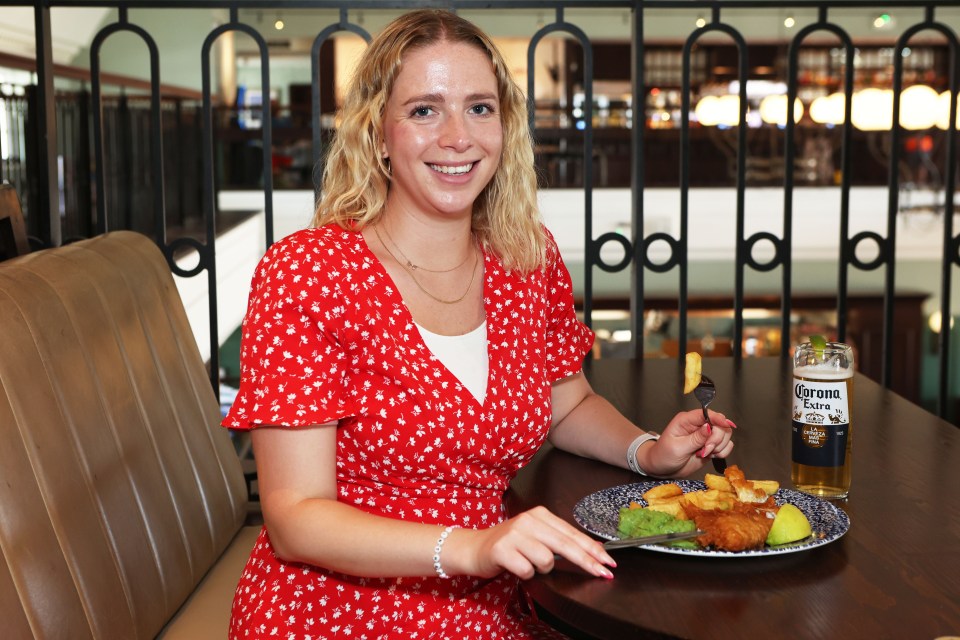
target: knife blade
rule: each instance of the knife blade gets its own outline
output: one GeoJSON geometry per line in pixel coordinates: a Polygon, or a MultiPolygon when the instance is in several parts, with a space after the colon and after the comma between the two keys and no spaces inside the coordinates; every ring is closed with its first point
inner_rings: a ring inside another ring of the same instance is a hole
{"type": "Polygon", "coordinates": [[[678,532],[639,537],[627,538],[607,541],[603,545],[605,550],[609,550],[633,547],[691,538],[706,534],[701,530],[693,530],[695,531],[678,532]]]}

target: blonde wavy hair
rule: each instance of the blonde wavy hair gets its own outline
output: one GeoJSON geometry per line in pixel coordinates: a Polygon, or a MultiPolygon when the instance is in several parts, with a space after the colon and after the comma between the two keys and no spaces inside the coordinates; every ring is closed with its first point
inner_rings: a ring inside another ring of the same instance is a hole
{"type": "Polygon", "coordinates": [[[321,193],[311,225],[316,227],[331,223],[355,230],[376,222],[383,212],[390,183],[389,165],[381,156],[384,109],[407,52],[442,42],[465,43],[484,51],[491,59],[498,87],[503,144],[499,165],[493,177],[474,203],[471,225],[480,243],[498,256],[506,268],[528,273],[545,265],[547,241],[539,216],[532,140],[528,124],[525,97],[512,78],[503,58],[489,37],[474,25],[449,11],[428,9],[409,12],[392,21],[368,46],[349,85],[335,137],[327,152],[321,193]]]}

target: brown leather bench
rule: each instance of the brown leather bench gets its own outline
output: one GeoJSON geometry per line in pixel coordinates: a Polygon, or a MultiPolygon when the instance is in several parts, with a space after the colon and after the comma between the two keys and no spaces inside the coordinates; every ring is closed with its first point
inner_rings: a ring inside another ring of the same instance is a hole
{"type": "Polygon", "coordinates": [[[29,245],[25,223],[19,198],[13,186],[8,184],[0,184],[0,260],[29,253],[29,245]]]}
{"type": "Polygon", "coordinates": [[[206,639],[226,638],[232,594],[260,527],[246,525],[248,502],[243,472],[228,432],[219,427],[219,408],[171,274],[159,249],[143,235],[122,231],[0,262],[0,616],[3,638],[206,639]]]}

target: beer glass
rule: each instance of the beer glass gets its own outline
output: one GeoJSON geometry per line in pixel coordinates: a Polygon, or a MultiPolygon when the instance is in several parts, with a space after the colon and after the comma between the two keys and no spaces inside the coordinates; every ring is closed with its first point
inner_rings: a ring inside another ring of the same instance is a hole
{"type": "Polygon", "coordinates": [[[828,341],[822,349],[817,348],[808,341],[797,346],[794,357],[792,396],[792,458],[791,481],[798,491],[828,499],[846,498],[851,484],[851,450],[852,446],[851,419],[853,392],[854,358],[851,345],[828,341]]]}

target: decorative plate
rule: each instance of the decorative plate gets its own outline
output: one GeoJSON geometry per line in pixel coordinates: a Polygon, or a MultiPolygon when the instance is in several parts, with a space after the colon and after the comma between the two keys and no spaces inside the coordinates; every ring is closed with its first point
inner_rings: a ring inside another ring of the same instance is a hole
{"type": "MultiPolygon", "coordinates": [[[[645,545],[640,548],[659,552],[695,556],[728,557],[763,556],[799,552],[830,543],[841,537],[849,529],[850,523],[848,515],[830,502],[791,489],[781,489],[773,496],[777,504],[791,503],[800,509],[810,522],[813,533],[812,537],[792,543],[760,549],[735,552],[709,549],[687,549],[658,544],[645,545]]],[[[617,531],[620,508],[628,506],[631,501],[647,506],[642,494],[653,487],[663,484],[675,483],[685,492],[707,489],[702,481],[682,480],[665,480],[620,485],[596,492],[581,499],[574,507],[573,514],[576,521],[586,530],[600,537],[610,540],[621,538],[617,531]]]]}

